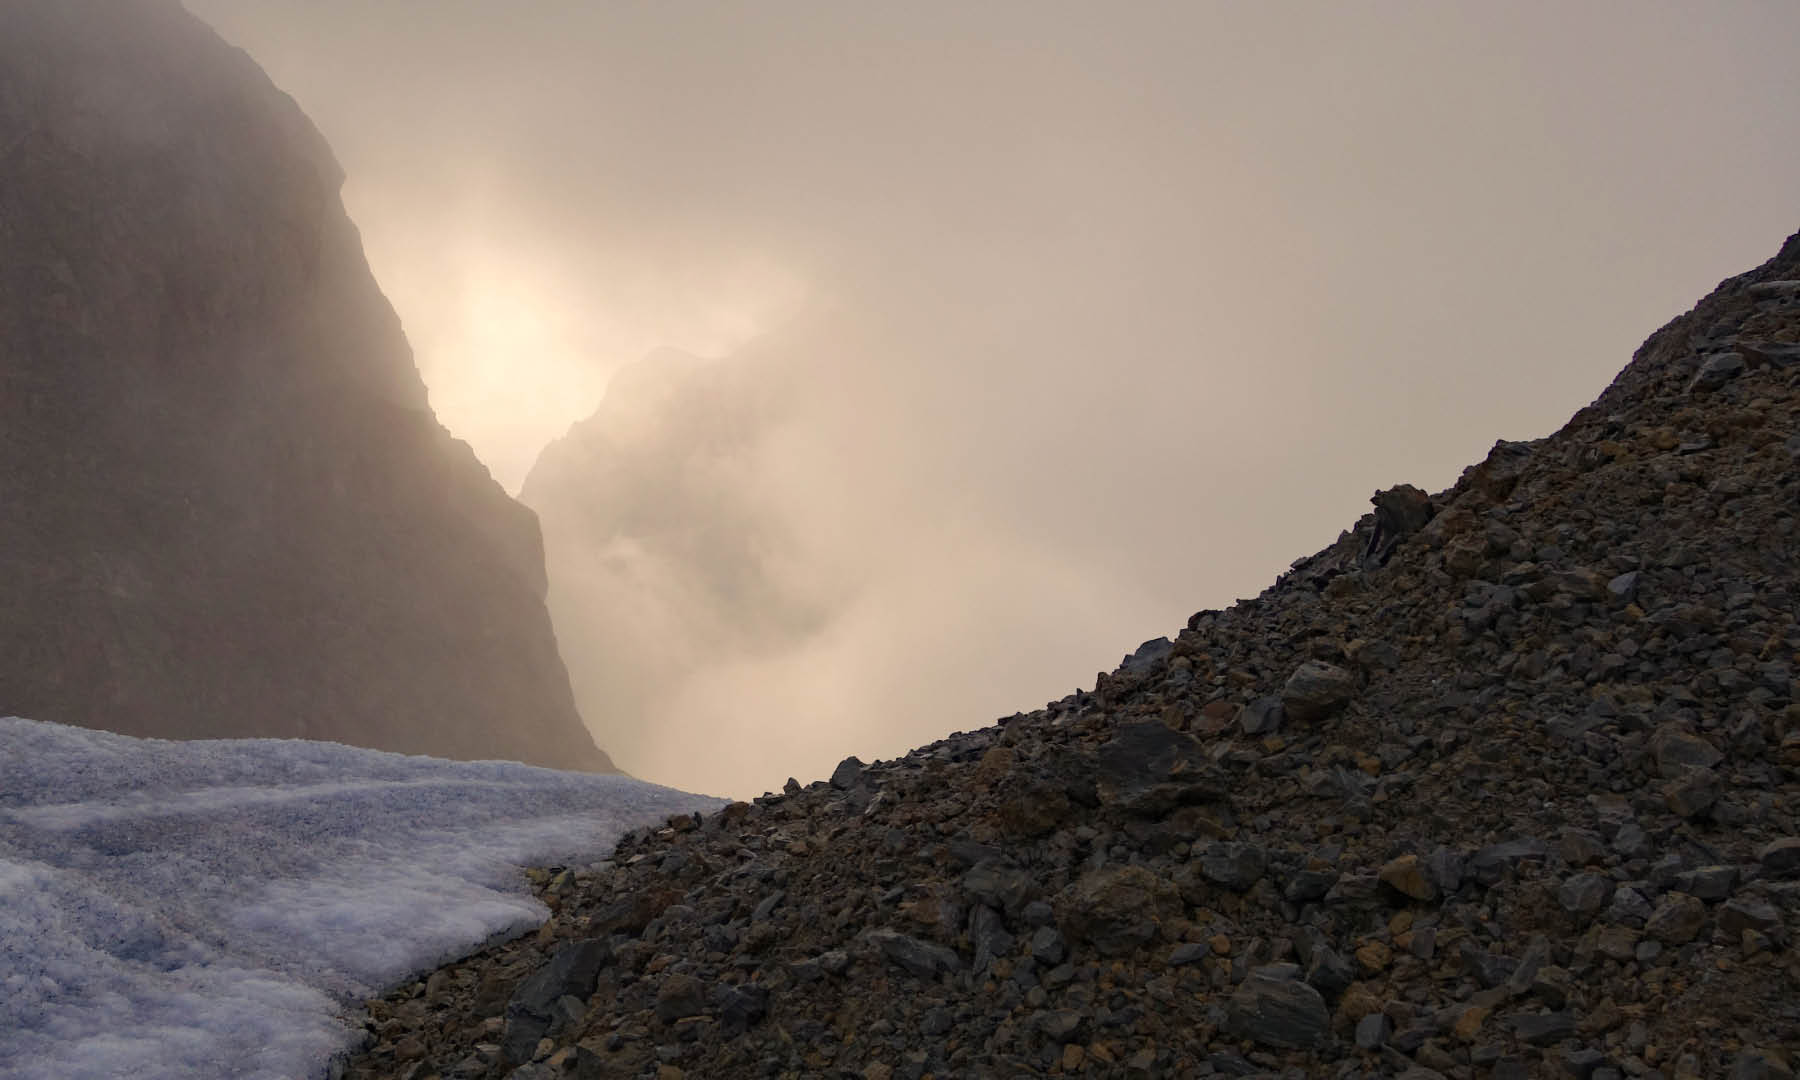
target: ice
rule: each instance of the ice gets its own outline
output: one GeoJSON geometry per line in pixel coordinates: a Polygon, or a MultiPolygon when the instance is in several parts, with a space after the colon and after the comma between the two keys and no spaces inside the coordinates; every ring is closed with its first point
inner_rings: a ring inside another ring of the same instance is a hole
{"type": "Polygon", "coordinates": [[[325,1075],[333,1057],[353,1044],[355,1003],[500,937],[527,931],[548,915],[527,890],[519,867],[531,864],[581,864],[605,857],[621,831],[674,814],[717,807],[722,802],[621,777],[561,772],[502,762],[463,763],[292,740],[161,741],[0,717],[0,1078],[43,1078],[305,1077],[325,1075]]]}

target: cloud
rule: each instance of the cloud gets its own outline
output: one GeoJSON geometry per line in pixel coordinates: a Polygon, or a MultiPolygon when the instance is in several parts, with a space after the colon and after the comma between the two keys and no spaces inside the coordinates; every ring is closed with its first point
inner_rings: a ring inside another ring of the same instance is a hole
{"type": "Polygon", "coordinates": [[[1496,438],[1543,434],[1595,395],[1650,329],[1789,233],[1800,172],[1799,80],[1782,47],[1800,32],[1800,9],[1766,5],[1312,5],[987,3],[604,5],[464,0],[188,0],[296,94],[337,149],[374,269],[401,313],[440,415],[515,489],[542,446],[594,411],[613,374],[659,346],[721,360],[711,377],[742,437],[710,444],[686,420],[643,442],[633,470],[682,483],[662,506],[686,523],[593,525],[591,566],[552,565],[562,598],[593,594],[594,632],[558,620],[574,679],[613,686],[583,695],[589,721],[626,765],[665,782],[745,791],[1042,702],[1197,610],[1255,592],[1292,559],[1327,543],[1381,485],[1444,486],[1496,438]]]}

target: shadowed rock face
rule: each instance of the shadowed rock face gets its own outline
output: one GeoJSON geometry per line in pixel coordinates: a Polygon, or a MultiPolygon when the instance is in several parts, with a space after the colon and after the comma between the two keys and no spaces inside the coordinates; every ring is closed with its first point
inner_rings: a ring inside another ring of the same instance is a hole
{"type": "Polygon", "coordinates": [[[315,128],[253,63],[170,0],[8,0],[0,15],[0,430],[0,712],[161,737],[296,736],[462,758],[501,757],[566,768],[611,769],[579,720],[543,602],[545,583],[538,525],[435,420],[396,317],[374,282],[338,195],[342,173],[315,128]]]}

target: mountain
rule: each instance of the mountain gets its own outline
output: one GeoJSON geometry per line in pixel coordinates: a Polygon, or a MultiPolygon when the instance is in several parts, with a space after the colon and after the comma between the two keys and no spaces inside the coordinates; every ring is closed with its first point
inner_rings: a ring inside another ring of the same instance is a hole
{"type": "Polygon", "coordinates": [[[374,1005],[373,1042],[347,1076],[804,1077],[1223,1076],[1792,1078],[1800,1040],[1800,542],[1800,234],[1765,265],[1734,278],[1650,337],[1607,390],[1550,437],[1499,444],[1445,492],[1392,487],[1332,547],[1303,559],[1255,599],[1195,615],[1176,637],[1149,640],[1088,689],[884,762],[844,761],[827,780],[624,835],[608,863],[555,877],[541,891],[556,913],[539,934],[462,960],[374,1005]]]}
{"type": "Polygon", "coordinates": [[[375,284],[338,193],[344,176],[316,129],[252,62],[171,0],[11,0],[0,14],[0,507],[0,711],[146,737],[287,736],[460,758],[511,758],[568,769],[610,770],[577,714],[546,611],[541,542],[534,515],[508,498],[468,449],[437,424],[395,314],[375,284]]]}

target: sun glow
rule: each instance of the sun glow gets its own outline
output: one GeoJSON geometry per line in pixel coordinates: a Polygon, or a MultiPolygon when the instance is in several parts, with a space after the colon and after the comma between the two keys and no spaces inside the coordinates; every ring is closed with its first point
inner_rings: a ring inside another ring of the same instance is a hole
{"type": "Polygon", "coordinates": [[[799,277],[762,259],[741,258],[733,264],[678,275],[648,273],[645,280],[629,281],[621,274],[557,265],[552,258],[485,245],[469,245],[432,273],[388,272],[389,254],[370,237],[369,254],[382,281],[433,283],[391,289],[391,297],[406,327],[435,412],[447,429],[467,441],[503,487],[516,494],[542,447],[595,410],[614,371],[662,346],[705,357],[720,357],[793,317],[804,300],[799,277]]]}

